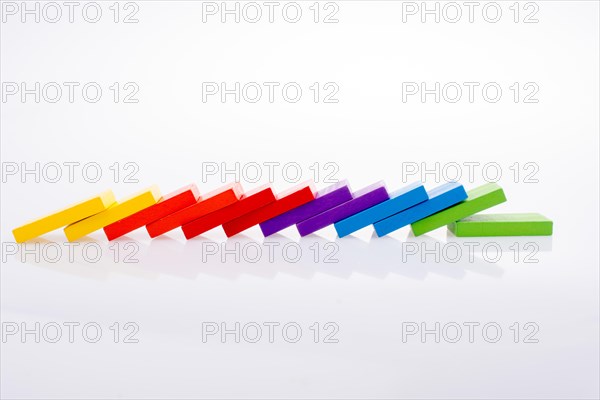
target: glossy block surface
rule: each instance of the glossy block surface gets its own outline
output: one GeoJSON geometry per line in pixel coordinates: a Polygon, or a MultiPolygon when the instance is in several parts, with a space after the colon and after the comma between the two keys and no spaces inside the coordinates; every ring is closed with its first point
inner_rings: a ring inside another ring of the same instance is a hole
{"type": "Polygon", "coordinates": [[[428,200],[373,224],[377,235],[381,237],[410,224],[463,201],[467,199],[467,194],[464,188],[461,184],[454,182],[450,182],[439,186],[428,192],[428,200]]]}
{"type": "Polygon", "coordinates": [[[25,242],[44,234],[84,219],[98,213],[102,212],[115,203],[115,196],[111,190],[107,190],[95,196],[56,211],[13,229],[13,235],[17,243],[25,242]]]}
{"type": "Polygon", "coordinates": [[[91,233],[148,207],[156,203],[161,197],[159,188],[156,184],[144,190],[143,190],[115,203],[106,210],[82,220],[69,225],[64,228],[65,235],[70,242],[78,239],[91,233]]]}

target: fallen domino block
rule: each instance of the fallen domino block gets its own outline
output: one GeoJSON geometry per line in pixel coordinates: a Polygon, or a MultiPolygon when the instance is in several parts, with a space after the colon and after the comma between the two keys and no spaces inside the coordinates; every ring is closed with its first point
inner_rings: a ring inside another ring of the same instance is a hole
{"type": "Polygon", "coordinates": [[[416,182],[390,193],[390,199],[335,223],[334,226],[339,237],[341,238],[370,225],[422,202],[428,200],[427,192],[421,182],[416,182]]]}
{"type": "Polygon", "coordinates": [[[353,193],[352,199],[313,217],[307,219],[297,224],[297,228],[301,236],[305,236],[325,227],[378,204],[390,198],[382,180],[353,193]]]}
{"type": "Polygon", "coordinates": [[[334,207],[352,199],[352,195],[346,179],[317,192],[315,196],[315,199],[299,207],[293,209],[260,224],[261,231],[265,237],[269,236],[282,230],[334,207]]]}
{"type": "Polygon", "coordinates": [[[275,201],[276,198],[270,186],[265,185],[251,191],[244,193],[240,200],[226,207],[211,213],[205,216],[192,221],[183,225],[182,229],[186,238],[190,239],[227,222],[240,217],[275,201]]]}
{"type": "Polygon", "coordinates": [[[499,236],[550,236],[553,232],[553,222],[540,214],[534,213],[516,213],[512,214],[479,214],[468,217],[452,223],[448,225],[448,229],[458,237],[476,237],[499,236]]]}
{"type": "Polygon", "coordinates": [[[135,230],[189,206],[195,204],[200,196],[198,189],[195,184],[191,184],[168,194],[164,196],[155,204],[114,223],[104,227],[104,231],[109,241],[113,240],[135,230]]]}
{"type": "Polygon", "coordinates": [[[467,199],[467,194],[462,185],[456,182],[450,182],[439,186],[428,192],[429,200],[416,205],[373,224],[376,232],[379,237],[384,236],[394,231],[426,217],[440,211],[452,206],[467,199]]]}
{"type": "Polygon", "coordinates": [[[74,241],[93,232],[153,205],[160,199],[160,191],[158,186],[154,185],[149,188],[132,195],[114,204],[104,211],[69,225],[64,228],[65,235],[69,241],[74,241]]]}
{"type": "Polygon", "coordinates": [[[224,186],[206,194],[204,197],[200,196],[194,204],[151,223],[145,226],[151,238],[154,238],[170,231],[194,220],[226,207],[238,201],[242,194],[242,189],[240,184],[236,182],[224,186]]]}
{"type": "Polygon", "coordinates": [[[223,228],[227,236],[231,237],[253,226],[275,217],[295,208],[307,203],[315,198],[315,189],[312,181],[300,184],[278,195],[275,201],[265,206],[255,210],[240,217],[223,224],[223,228]]]}
{"type": "Polygon", "coordinates": [[[477,213],[506,201],[506,197],[501,187],[494,183],[488,183],[471,190],[467,192],[467,199],[459,204],[412,223],[412,230],[415,236],[418,236],[436,229],[458,220],[477,213]]]}
{"type": "Polygon", "coordinates": [[[21,243],[35,238],[46,233],[50,232],[104,211],[113,204],[115,203],[115,198],[112,190],[107,190],[98,195],[79,202],[35,220],[29,222],[22,226],[13,229],[13,235],[17,243],[21,243]]]}

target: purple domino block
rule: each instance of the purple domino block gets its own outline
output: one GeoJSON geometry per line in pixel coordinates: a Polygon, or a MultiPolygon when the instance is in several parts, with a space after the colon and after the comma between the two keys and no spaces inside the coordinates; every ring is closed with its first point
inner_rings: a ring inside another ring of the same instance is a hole
{"type": "Polygon", "coordinates": [[[317,192],[315,199],[301,206],[291,210],[271,219],[259,224],[262,231],[265,237],[269,236],[291,226],[314,216],[352,199],[352,194],[346,180],[342,180],[317,192]]]}
{"type": "Polygon", "coordinates": [[[389,199],[389,195],[383,181],[379,181],[352,194],[352,199],[326,211],[305,220],[296,225],[301,236],[305,236],[334,223],[342,220],[348,217],[389,199]]]}

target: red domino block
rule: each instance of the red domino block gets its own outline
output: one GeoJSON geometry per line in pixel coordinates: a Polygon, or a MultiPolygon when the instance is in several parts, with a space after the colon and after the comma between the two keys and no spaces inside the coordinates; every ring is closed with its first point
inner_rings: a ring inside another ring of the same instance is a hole
{"type": "Polygon", "coordinates": [[[226,207],[190,222],[183,225],[182,229],[186,238],[190,239],[227,222],[233,220],[276,201],[276,198],[270,186],[265,185],[244,194],[239,201],[226,207]]]}
{"type": "Polygon", "coordinates": [[[253,226],[275,217],[283,213],[307,203],[315,198],[315,189],[313,181],[309,181],[298,185],[277,195],[275,201],[264,206],[223,224],[223,228],[227,236],[231,237],[253,226]]]}
{"type": "Polygon", "coordinates": [[[200,197],[199,191],[195,184],[192,184],[181,188],[164,196],[155,204],[151,206],[103,228],[108,240],[113,240],[143,226],[151,223],[196,203],[200,197]]]}
{"type": "Polygon", "coordinates": [[[223,208],[228,206],[238,201],[243,193],[240,183],[232,183],[208,193],[203,197],[199,198],[196,203],[147,225],[146,226],[149,235],[153,238],[161,235],[171,230],[223,208]]]}

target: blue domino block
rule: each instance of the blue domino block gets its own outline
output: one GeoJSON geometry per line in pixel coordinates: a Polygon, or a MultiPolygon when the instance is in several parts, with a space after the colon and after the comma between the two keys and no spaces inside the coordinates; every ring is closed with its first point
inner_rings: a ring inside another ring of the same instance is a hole
{"type": "Polygon", "coordinates": [[[375,231],[380,238],[396,230],[413,223],[435,213],[450,207],[467,199],[467,194],[464,188],[460,183],[454,182],[450,182],[439,186],[428,192],[429,200],[423,202],[405,210],[375,223],[374,224],[375,231]]]}
{"type": "Polygon", "coordinates": [[[368,226],[411,207],[428,200],[428,195],[424,187],[421,182],[416,182],[390,193],[390,199],[333,224],[340,238],[349,235],[358,230],[368,226]]]}

